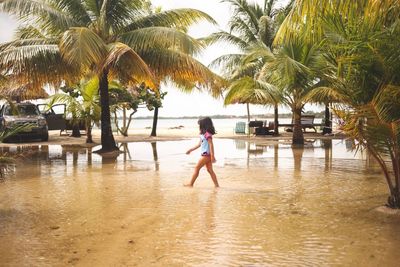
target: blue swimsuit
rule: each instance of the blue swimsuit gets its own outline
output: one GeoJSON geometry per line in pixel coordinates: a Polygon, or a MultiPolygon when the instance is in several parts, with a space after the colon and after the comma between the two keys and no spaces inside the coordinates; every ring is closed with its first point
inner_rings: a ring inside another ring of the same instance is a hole
{"type": "Polygon", "coordinates": [[[212,139],[212,134],[211,134],[208,132],[204,133],[206,134],[202,134],[200,135],[201,143],[201,155],[204,156],[210,156],[210,147],[208,141],[210,139],[212,139]]]}

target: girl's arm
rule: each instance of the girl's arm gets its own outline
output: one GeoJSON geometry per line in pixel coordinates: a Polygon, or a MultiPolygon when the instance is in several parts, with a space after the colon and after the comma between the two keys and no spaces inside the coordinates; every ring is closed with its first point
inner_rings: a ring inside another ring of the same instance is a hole
{"type": "Polygon", "coordinates": [[[210,149],[211,162],[216,162],[214,151],[214,148],[212,138],[210,138],[207,140],[209,145],[210,149]]]}
{"type": "Polygon", "coordinates": [[[197,149],[201,146],[201,141],[199,141],[199,143],[195,146],[189,149],[186,153],[187,154],[189,154],[193,151],[197,149]]]}

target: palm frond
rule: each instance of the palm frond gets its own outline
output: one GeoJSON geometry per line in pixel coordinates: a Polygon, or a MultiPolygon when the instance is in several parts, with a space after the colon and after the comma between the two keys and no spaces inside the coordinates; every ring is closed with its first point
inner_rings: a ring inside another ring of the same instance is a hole
{"type": "Polygon", "coordinates": [[[98,76],[95,76],[90,79],[86,81],[82,81],[81,84],[81,94],[85,102],[93,102],[90,100],[97,98],[98,98],[99,85],[99,81],[98,76]]]}
{"type": "Polygon", "coordinates": [[[263,43],[261,42],[257,42],[249,46],[248,47],[246,51],[246,55],[243,59],[244,64],[260,60],[260,61],[267,62],[274,60],[274,56],[272,52],[269,47],[268,47],[263,43]]]}
{"type": "Polygon", "coordinates": [[[0,68],[6,73],[12,73],[13,79],[14,82],[20,84],[31,84],[31,86],[40,90],[45,83],[53,83],[59,85],[62,80],[67,80],[72,76],[76,75],[76,70],[66,63],[60,56],[58,46],[56,45],[42,45],[38,44],[36,45],[28,45],[17,47],[11,47],[0,51],[0,68]]]}
{"type": "Polygon", "coordinates": [[[0,10],[9,14],[15,15],[21,22],[27,24],[27,25],[32,24],[32,21],[37,24],[47,31],[56,31],[65,30],[72,26],[76,25],[77,21],[68,13],[58,8],[56,1],[36,0],[3,0],[0,4],[0,10]]]}
{"type": "Polygon", "coordinates": [[[217,44],[215,43],[223,42],[234,45],[235,46],[243,50],[248,47],[248,43],[241,39],[241,38],[229,33],[221,31],[221,32],[212,33],[212,34],[206,37],[198,39],[208,45],[217,44]]]}
{"type": "MultiPolygon", "coordinates": [[[[258,30],[258,20],[263,14],[263,9],[257,4],[250,4],[248,1],[244,0],[224,0],[221,2],[226,2],[231,4],[232,5],[234,9],[234,13],[233,17],[241,18],[247,25],[253,29],[254,29],[253,33],[257,34],[258,30]]],[[[231,30],[236,30],[234,26],[231,25],[231,30]]]]}
{"type": "Polygon", "coordinates": [[[185,53],[192,55],[199,53],[205,46],[200,42],[186,34],[178,30],[170,28],[162,27],[151,27],[149,28],[144,28],[128,32],[121,35],[119,39],[123,43],[127,44],[134,50],[140,53],[148,51],[158,47],[163,48],[175,48],[185,53]]]}
{"type": "Polygon", "coordinates": [[[14,36],[14,38],[15,40],[24,39],[41,38],[42,39],[46,38],[45,34],[38,28],[33,26],[34,25],[30,25],[26,26],[19,26],[16,30],[14,36]]]}
{"type": "Polygon", "coordinates": [[[31,124],[27,123],[24,124],[11,127],[13,128],[8,129],[8,128],[0,132],[0,142],[4,142],[6,139],[11,137],[21,132],[28,131],[30,131],[33,127],[31,124]]]}
{"type": "Polygon", "coordinates": [[[92,19],[85,6],[84,1],[78,0],[57,0],[55,1],[53,0],[58,8],[71,15],[77,23],[77,24],[82,25],[90,25],[92,21],[92,19]]]}
{"type": "Polygon", "coordinates": [[[245,76],[231,83],[228,88],[228,93],[226,94],[224,104],[226,105],[240,103],[246,103],[266,105],[270,104],[272,105],[278,102],[277,90],[273,85],[261,82],[254,79],[253,77],[245,76]]]}
{"type": "Polygon", "coordinates": [[[102,38],[88,28],[81,27],[79,28],[72,28],[64,33],[60,43],[60,51],[63,57],[68,63],[72,65],[79,66],[90,69],[94,65],[99,65],[102,61],[107,53],[106,45],[102,39],[102,38]]]}
{"type": "Polygon", "coordinates": [[[178,84],[184,84],[186,89],[201,88],[208,91],[214,96],[220,96],[221,93],[225,85],[225,81],[220,77],[209,70],[208,68],[198,61],[185,53],[168,49],[162,49],[156,50],[154,49],[141,55],[145,62],[147,62],[150,67],[154,72],[155,77],[161,80],[170,80],[178,84]]]}
{"type": "Polygon", "coordinates": [[[58,39],[56,38],[42,38],[38,37],[38,38],[18,39],[9,42],[5,42],[1,44],[0,45],[0,51],[6,51],[10,49],[21,47],[38,46],[47,46],[54,45],[54,46],[58,45],[58,39]]]}
{"type": "Polygon", "coordinates": [[[123,32],[127,32],[135,30],[142,28],[151,27],[169,27],[181,29],[185,31],[186,30],[195,23],[204,20],[214,25],[218,24],[213,18],[207,14],[201,11],[195,9],[185,8],[176,9],[164,11],[140,17],[132,22],[121,31],[123,32]]]}
{"type": "Polygon", "coordinates": [[[375,96],[371,101],[376,110],[376,112],[380,119],[388,123],[395,123],[400,124],[400,112],[399,114],[400,106],[400,85],[387,85],[379,90],[375,96]]]}
{"type": "Polygon", "coordinates": [[[224,77],[230,77],[234,71],[235,71],[237,66],[241,63],[242,59],[244,56],[244,54],[226,54],[228,55],[223,55],[213,60],[209,65],[210,68],[222,68],[222,73],[224,77]]]}
{"type": "Polygon", "coordinates": [[[249,24],[245,21],[239,17],[233,17],[231,21],[230,22],[230,31],[235,33],[237,32],[242,38],[244,40],[249,43],[254,42],[257,40],[258,30],[251,28],[249,24]]]}
{"type": "Polygon", "coordinates": [[[107,32],[111,31],[115,33],[119,32],[122,28],[126,27],[128,21],[132,20],[133,17],[137,17],[140,13],[139,9],[140,9],[142,5],[142,1],[113,0],[105,0],[99,2],[100,9],[99,14],[96,21],[97,25],[101,28],[103,32],[107,32]]]}
{"type": "Polygon", "coordinates": [[[321,40],[324,33],[323,27],[323,22],[324,18],[330,15],[338,16],[349,19],[362,18],[369,20],[369,23],[376,24],[381,24],[394,19],[400,12],[400,3],[396,0],[385,0],[381,1],[371,0],[357,0],[329,1],[307,0],[297,0],[293,5],[291,10],[278,31],[275,43],[281,43],[284,39],[296,37],[301,27],[304,37],[308,40],[321,40]]]}
{"type": "Polygon", "coordinates": [[[307,93],[304,97],[304,102],[323,103],[330,103],[334,102],[339,103],[351,103],[352,101],[350,97],[346,94],[348,92],[335,89],[337,88],[327,87],[317,87],[307,93]]]}
{"type": "Polygon", "coordinates": [[[104,63],[104,67],[108,69],[114,70],[118,70],[115,74],[121,76],[123,80],[136,82],[145,81],[150,87],[154,88],[154,77],[150,69],[146,63],[137,53],[128,46],[122,43],[113,43],[108,46],[108,55],[104,63]]]}

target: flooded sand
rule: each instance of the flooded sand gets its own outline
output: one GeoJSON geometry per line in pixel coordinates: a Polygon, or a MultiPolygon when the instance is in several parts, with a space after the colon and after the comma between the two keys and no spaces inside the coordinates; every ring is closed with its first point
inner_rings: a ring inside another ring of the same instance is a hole
{"type": "MultiPolygon", "coordinates": [[[[293,149],[286,143],[259,145],[243,140],[215,140],[217,162],[215,169],[222,188],[215,189],[206,171],[202,171],[194,189],[181,186],[188,181],[198,158],[198,152],[188,156],[183,153],[198,140],[192,140],[146,143],[128,143],[121,146],[122,153],[116,158],[105,158],[79,147],[54,145],[29,148],[31,157],[24,159],[0,181],[0,252],[1,266],[270,266],[398,266],[397,252],[400,245],[400,217],[379,213],[374,209],[386,202],[387,188],[378,166],[361,155],[354,156],[344,141],[330,140],[309,142],[304,149],[293,149]]],[[[12,154],[23,148],[5,148],[12,154]]]]}

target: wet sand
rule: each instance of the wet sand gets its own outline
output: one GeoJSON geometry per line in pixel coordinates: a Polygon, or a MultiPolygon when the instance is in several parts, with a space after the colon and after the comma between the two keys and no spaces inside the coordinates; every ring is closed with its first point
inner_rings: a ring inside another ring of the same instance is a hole
{"type": "Polygon", "coordinates": [[[375,210],[386,201],[387,189],[378,166],[361,155],[355,157],[343,140],[317,140],[307,143],[304,149],[292,149],[289,142],[266,144],[246,140],[216,139],[217,163],[214,167],[222,188],[215,189],[207,173],[203,171],[193,189],[182,186],[189,178],[198,157],[196,153],[189,156],[183,154],[197,139],[187,139],[176,141],[138,142],[121,144],[121,154],[114,158],[106,158],[89,152],[94,149],[68,145],[46,145],[18,148],[8,148],[9,153],[28,149],[33,156],[17,163],[16,168],[0,181],[0,258],[3,266],[264,266],[398,266],[397,250],[400,244],[400,217],[380,213],[375,210]]]}

